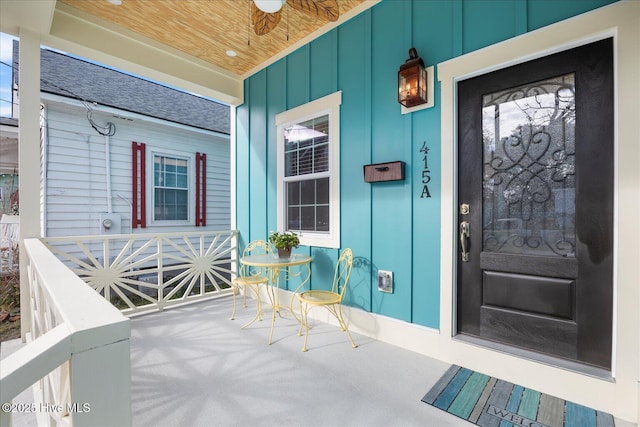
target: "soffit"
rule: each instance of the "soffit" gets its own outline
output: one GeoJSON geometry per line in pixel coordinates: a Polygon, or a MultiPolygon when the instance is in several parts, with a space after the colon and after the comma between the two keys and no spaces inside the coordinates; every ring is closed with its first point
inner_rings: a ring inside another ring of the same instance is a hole
{"type": "MultiPolygon", "coordinates": [[[[58,0],[57,9],[62,4],[70,7],[64,8],[66,13],[79,16],[85,19],[89,16],[96,24],[107,23],[117,26],[186,54],[238,76],[242,76],[258,68],[263,64],[311,34],[332,23],[285,5],[282,10],[282,18],[277,27],[266,35],[258,36],[253,32],[250,23],[250,0],[122,0],[122,5],[116,6],[105,0],[58,0]],[[238,56],[230,57],[226,54],[227,50],[234,50],[238,56]]],[[[350,11],[366,2],[362,0],[338,0],[341,16],[348,16],[350,11]]]]}
{"type": "Polygon", "coordinates": [[[275,29],[263,36],[255,35],[249,25],[249,10],[252,0],[123,0],[119,7],[106,0],[0,0],[0,27],[3,32],[19,36],[23,29],[29,29],[39,37],[41,44],[159,82],[232,105],[241,105],[244,101],[244,79],[376,4],[382,0],[338,0],[340,17],[336,22],[328,22],[312,17],[289,6],[284,6],[281,21],[275,29]],[[232,58],[226,55],[227,50],[235,50],[238,56],[232,58]]]}

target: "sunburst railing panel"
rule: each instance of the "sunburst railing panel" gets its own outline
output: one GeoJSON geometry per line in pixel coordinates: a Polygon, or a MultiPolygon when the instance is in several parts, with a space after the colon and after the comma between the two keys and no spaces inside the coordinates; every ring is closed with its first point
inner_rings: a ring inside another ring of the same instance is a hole
{"type": "Polygon", "coordinates": [[[235,263],[237,259],[237,230],[152,234],[59,237],[43,238],[43,243],[64,263],[91,287],[125,314],[131,314],[164,309],[169,306],[219,296],[231,292],[231,281],[236,271],[235,263]]]}

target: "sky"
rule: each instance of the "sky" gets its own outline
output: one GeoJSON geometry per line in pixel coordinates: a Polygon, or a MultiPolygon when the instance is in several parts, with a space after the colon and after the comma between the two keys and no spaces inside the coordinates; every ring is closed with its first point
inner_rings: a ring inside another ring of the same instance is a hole
{"type": "Polygon", "coordinates": [[[5,117],[11,117],[11,79],[12,73],[10,64],[12,63],[12,42],[15,38],[5,33],[0,33],[0,60],[3,64],[0,64],[0,116],[5,117]]]}

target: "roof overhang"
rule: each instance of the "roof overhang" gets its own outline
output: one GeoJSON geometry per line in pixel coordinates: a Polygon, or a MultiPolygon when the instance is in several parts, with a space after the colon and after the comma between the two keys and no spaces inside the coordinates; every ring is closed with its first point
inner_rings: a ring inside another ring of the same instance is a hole
{"type": "Polygon", "coordinates": [[[39,33],[42,45],[57,49],[117,68],[231,105],[240,105],[243,101],[243,80],[238,76],[129,31],[96,22],[94,18],[88,15],[72,15],[65,4],[56,5],[55,0],[1,0],[0,5],[0,31],[19,37],[22,28],[39,33]]]}

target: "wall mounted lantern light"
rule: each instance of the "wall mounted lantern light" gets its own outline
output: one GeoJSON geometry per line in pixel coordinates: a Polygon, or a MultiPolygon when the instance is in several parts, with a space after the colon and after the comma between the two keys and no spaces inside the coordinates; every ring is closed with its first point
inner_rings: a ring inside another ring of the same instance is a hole
{"type": "Polygon", "coordinates": [[[425,69],[423,60],[419,57],[415,48],[409,49],[409,58],[400,67],[398,74],[398,102],[408,108],[427,103],[428,101],[427,72],[425,69]]]}

